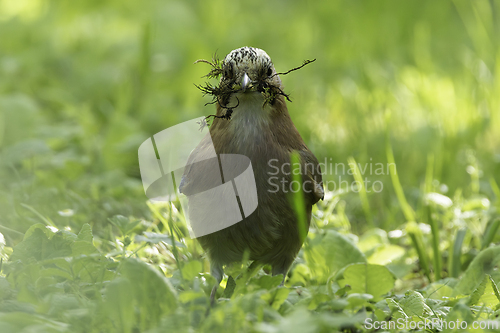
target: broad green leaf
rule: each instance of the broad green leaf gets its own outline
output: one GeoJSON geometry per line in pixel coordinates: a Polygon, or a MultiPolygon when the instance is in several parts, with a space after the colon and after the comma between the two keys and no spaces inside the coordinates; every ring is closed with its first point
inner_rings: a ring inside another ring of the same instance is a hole
{"type": "Polygon", "coordinates": [[[133,288],[133,282],[123,278],[118,278],[110,282],[106,287],[104,309],[118,331],[126,333],[132,332],[135,322],[137,318],[134,312],[134,307],[135,303],[133,298],[131,297],[130,292],[133,288]]]}
{"type": "MultiPolygon", "coordinates": [[[[16,312],[35,313],[36,311],[36,306],[32,303],[16,300],[5,300],[1,302],[0,303],[0,313],[12,312],[16,312]]],[[[0,330],[0,332],[4,332],[2,331],[0,330]]],[[[1,319],[0,322],[1,324],[1,319]]]]}
{"type": "Polygon", "coordinates": [[[182,274],[184,278],[185,279],[190,281],[194,279],[195,277],[201,273],[202,269],[202,265],[200,261],[195,260],[191,260],[184,264],[182,268],[182,274]]]}
{"type": "Polygon", "coordinates": [[[405,249],[400,246],[390,244],[392,245],[384,245],[377,248],[368,258],[368,263],[382,265],[386,265],[400,258],[406,253],[405,249]]]}
{"type": "Polygon", "coordinates": [[[453,284],[447,284],[441,283],[444,281],[442,280],[438,281],[440,282],[436,282],[430,285],[425,289],[426,293],[425,294],[427,298],[438,300],[443,300],[443,299],[451,297],[451,296],[453,292],[453,284]]]}
{"type": "Polygon", "coordinates": [[[311,271],[312,278],[316,279],[318,283],[326,283],[329,277],[348,265],[354,263],[366,262],[366,259],[362,252],[358,249],[352,241],[345,236],[332,230],[328,230],[324,235],[317,235],[314,239],[310,240],[304,252],[304,257],[311,271]]]}
{"type": "Polygon", "coordinates": [[[54,234],[54,232],[50,230],[47,226],[41,223],[38,223],[33,225],[25,232],[23,240],[24,240],[28,239],[36,230],[40,230],[44,232],[49,240],[54,234]]]}
{"type": "Polygon", "coordinates": [[[77,257],[73,257],[71,262],[72,272],[75,278],[82,282],[90,283],[94,284],[98,282],[102,282],[111,280],[115,274],[106,268],[113,263],[111,261],[98,253],[93,255],[82,255],[77,257]]]}
{"type": "Polygon", "coordinates": [[[304,308],[300,307],[296,307],[292,312],[288,314],[284,317],[279,318],[278,322],[272,324],[263,322],[258,327],[260,331],[268,333],[288,332],[293,333],[311,333],[320,331],[319,328],[320,323],[313,317],[311,313],[304,308]]]}
{"type": "Polygon", "coordinates": [[[69,272],[56,268],[50,268],[50,267],[40,271],[40,276],[53,277],[57,277],[55,276],[66,278],[64,279],[72,280],[72,276],[69,272]]]}
{"type": "Polygon", "coordinates": [[[323,293],[317,292],[315,293],[314,293],[308,306],[308,310],[315,310],[320,304],[328,302],[332,300],[332,298],[328,295],[323,293]]]}
{"type": "Polygon", "coordinates": [[[78,234],[78,238],[80,241],[84,241],[92,244],[93,240],[93,236],[91,226],[87,223],[85,223],[78,234]]]}
{"type": "Polygon", "coordinates": [[[330,300],[329,305],[330,306],[332,310],[342,310],[348,307],[350,304],[347,300],[347,298],[339,298],[341,299],[336,299],[330,300]]]}
{"type": "Polygon", "coordinates": [[[260,288],[264,289],[269,290],[276,287],[280,285],[283,280],[283,275],[280,274],[275,276],[265,275],[262,276],[257,279],[253,279],[251,280],[252,284],[257,284],[260,288]]]}
{"type": "Polygon", "coordinates": [[[39,312],[48,314],[56,318],[64,318],[64,322],[68,322],[68,316],[70,312],[76,313],[80,311],[88,314],[90,309],[91,304],[79,298],[76,294],[70,293],[64,293],[64,290],[60,290],[57,292],[51,293],[44,297],[43,303],[38,310],[39,312]]]}
{"type": "Polygon", "coordinates": [[[71,244],[72,255],[75,256],[84,255],[88,255],[92,254],[99,253],[98,251],[93,244],[87,241],[77,241],[71,244]]]}
{"type": "Polygon", "coordinates": [[[15,290],[11,289],[10,285],[6,278],[1,276],[0,277],[0,301],[10,298],[14,291],[15,290]]]}
{"type": "Polygon", "coordinates": [[[308,284],[311,279],[311,272],[309,266],[306,265],[302,263],[298,263],[291,271],[291,275],[289,279],[288,279],[286,283],[287,285],[298,286],[296,285],[304,286],[308,285],[308,284]]]}
{"type": "Polygon", "coordinates": [[[381,296],[389,292],[394,287],[395,279],[394,275],[384,266],[368,264],[352,264],[346,268],[343,274],[344,283],[351,286],[349,293],[360,293],[371,294],[376,300],[381,296]]]}
{"type": "Polygon", "coordinates": [[[346,284],[345,286],[338,289],[335,293],[335,295],[342,297],[343,296],[347,293],[352,289],[350,285],[346,284]]]}
{"type": "Polygon", "coordinates": [[[348,327],[354,327],[358,326],[363,327],[362,325],[366,322],[366,314],[362,312],[353,315],[344,313],[346,312],[332,314],[327,312],[323,312],[317,316],[318,321],[323,324],[326,332],[336,332],[343,331],[343,328],[348,327]]]}
{"type": "Polygon", "coordinates": [[[202,292],[198,291],[187,290],[189,291],[185,291],[179,294],[179,302],[184,303],[192,302],[193,301],[200,298],[206,299],[206,295],[202,292]]]}
{"type": "Polygon", "coordinates": [[[395,299],[389,298],[387,298],[385,299],[390,310],[391,316],[392,316],[394,320],[396,320],[400,318],[408,318],[407,314],[405,313],[399,303],[394,300],[395,299]]]}
{"type": "Polygon", "coordinates": [[[458,303],[454,305],[452,309],[446,317],[446,321],[449,322],[457,322],[465,321],[469,323],[473,321],[475,317],[470,308],[466,305],[462,303],[458,303]]]}
{"type": "Polygon", "coordinates": [[[500,260],[500,245],[495,247],[487,248],[479,253],[470,264],[465,273],[460,280],[454,290],[453,296],[462,295],[468,295],[474,291],[483,281],[486,274],[491,274],[491,273],[500,260]]]}
{"type": "Polygon", "coordinates": [[[497,285],[493,278],[492,279],[491,275],[488,275],[488,278],[491,284],[491,286],[493,290],[494,294],[499,302],[500,302],[500,293],[497,285]]]}
{"type": "MultiPolygon", "coordinates": [[[[495,308],[499,303],[499,301],[495,294],[494,290],[493,285],[490,280],[486,277],[485,276],[486,281],[483,294],[480,297],[474,304],[470,303],[470,305],[485,306],[493,310],[495,309],[495,308]]],[[[481,285],[483,284],[482,282],[481,285]]]]}
{"type": "Polygon", "coordinates": [[[130,219],[124,216],[120,215],[116,215],[108,219],[109,222],[114,225],[119,229],[123,236],[127,235],[142,221],[138,220],[130,221],[130,219]]]}
{"type": "Polygon", "coordinates": [[[177,307],[177,295],[167,279],[155,268],[139,260],[130,258],[122,262],[121,272],[123,277],[128,279],[131,283],[132,288],[128,292],[129,296],[135,299],[140,309],[141,322],[145,323],[141,328],[149,328],[160,320],[161,316],[172,313],[177,307]]]}
{"type": "Polygon", "coordinates": [[[351,293],[346,298],[351,308],[357,308],[365,305],[374,298],[373,295],[364,293],[351,293]]]}
{"type": "Polygon", "coordinates": [[[38,261],[52,258],[63,257],[71,255],[71,240],[65,239],[65,234],[55,233],[49,240],[45,231],[40,228],[35,228],[31,234],[20,243],[16,245],[10,259],[11,261],[20,260],[26,263],[31,257],[38,261]]]}
{"type": "Polygon", "coordinates": [[[41,263],[46,266],[49,265],[54,265],[60,269],[67,272],[70,272],[72,268],[71,269],[71,264],[72,258],[71,258],[65,257],[67,258],[56,258],[45,260],[41,263]]]}
{"type": "Polygon", "coordinates": [[[64,323],[49,319],[37,314],[18,312],[12,312],[8,313],[0,313],[0,329],[9,329],[1,332],[16,333],[33,332],[56,333],[68,332],[69,324],[64,323]]]}
{"type": "Polygon", "coordinates": [[[267,302],[270,306],[276,310],[278,310],[283,303],[284,303],[287,298],[290,291],[288,288],[280,287],[269,291],[261,296],[262,299],[267,302]]]}
{"type": "Polygon", "coordinates": [[[475,305],[479,303],[477,302],[481,299],[485,292],[485,290],[488,280],[487,276],[484,276],[483,280],[478,286],[471,294],[468,303],[468,305],[475,305]]]}
{"type": "Polygon", "coordinates": [[[428,310],[428,306],[425,304],[425,300],[423,296],[419,292],[411,290],[407,292],[403,298],[399,302],[399,306],[400,304],[402,310],[406,313],[406,315],[410,317],[415,316],[420,317],[424,315],[424,310],[428,310]]]}
{"type": "Polygon", "coordinates": [[[374,250],[382,245],[389,243],[386,231],[378,228],[374,228],[369,230],[361,236],[357,246],[362,252],[366,254],[374,250]]]}
{"type": "Polygon", "coordinates": [[[390,315],[390,311],[388,309],[387,304],[385,299],[376,303],[373,309],[374,312],[378,321],[382,321],[386,319],[390,315]]]}
{"type": "Polygon", "coordinates": [[[236,283],[232,276],[229,276],[227,280],[226,287],[224,291],[223,296],[225,298],[231,298],[232,294],[233,295],[236,285],[236,283]]]}

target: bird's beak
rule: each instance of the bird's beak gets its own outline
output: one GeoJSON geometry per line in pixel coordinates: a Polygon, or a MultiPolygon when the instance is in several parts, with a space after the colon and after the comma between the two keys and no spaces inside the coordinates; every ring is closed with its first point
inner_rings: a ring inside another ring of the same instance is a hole
{"type": "Polygon", "coordinates": [[[247,91],[246,90],[249,86],[251,82],[251,81],[249,77],[246,72],[245,72],[241,80],[241,87],[243,92],[247,91]]]}

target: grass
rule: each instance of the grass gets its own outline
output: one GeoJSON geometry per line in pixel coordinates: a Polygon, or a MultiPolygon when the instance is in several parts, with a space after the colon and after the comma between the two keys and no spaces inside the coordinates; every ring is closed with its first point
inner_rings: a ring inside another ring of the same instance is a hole
{"type": "Polygon", "coordinates": [[[498,285],[500,184],[500,106],[499,5],[495,2],[447,2],[341,1],[310,4],[293,1],[239,3],[219,0],[209,2],[153,1],[62,2],[54,0],[0,1],[0,299],[0,332],[123,332],[206,331],[370,331],[366,319],[417,322],[427,319],[460,320],[471,324],[476,320],[498,320],[498,285]],[[326,167],[325,181],[330,181],[325,200],[315,208],[310,232],[283,288],[277,288],[281,280],[268,275],[266,266],[237,279],[247,267],[247,261],[229,268],[218,292],[219,305],[208,312],[210,290],[214,282],[201,247],[189,235],[180,205],[148,203],[140,179],[136,150],[143,141],[165,128],[214,112],[194,85],[203,83],[207,68],[192,62],[245,45],[263,48],[272,57],[277,71],[283,72],[315,57],[316,62],[281,78],[293,102],[288,104],[291,117],[311,150],[326,167]],[[337,163],[345,168],[327,168],[337,163]]]}

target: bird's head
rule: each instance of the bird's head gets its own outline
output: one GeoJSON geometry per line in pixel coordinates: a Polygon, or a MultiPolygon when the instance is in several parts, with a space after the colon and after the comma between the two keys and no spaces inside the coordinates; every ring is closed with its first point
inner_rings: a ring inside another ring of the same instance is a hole
{"type": "Polygon", "coordinates": [[[270,88],[278,88],[282,91],[282,84],[280,79],[276,72],[271,59],[266,52],[260,49],[251,47],[241,47],[230,52],[225,58],[222,64],[222,68],[221,85],[226,87],[237,93],[257,92],[258,93],[268,93],[270,88]]]}
{"type": "Polygon", "coordinates": [[[212,68],[206,77],[211,78],[220,78],[219,85],[213,85],[208,82],[204,85],[196,86],[202,91],[204,95],[212,95],[213,101],[207,104],[217,104],[217,115],[211,115],[215,118],[230,119],[234,110],[241,106],[255,106],[258,101],[262,102],[258,110],[267,110],[271,112],[276,109],[281,114],[286,113],[286,106],[285,99],[290,101],[289,95],[284,92],[282,83],[279,75],[284,75],[301,68],[315,60],[306,60],[303,65],[292,69],[284,73],[277,73],[271,60],[267,53],[261,49],[250,47],[242,47],[232,51],[220,62],[215,54],[211,62],[203,59],[198,60],[194,63],[204,63],[209,64],[212,68]]]}

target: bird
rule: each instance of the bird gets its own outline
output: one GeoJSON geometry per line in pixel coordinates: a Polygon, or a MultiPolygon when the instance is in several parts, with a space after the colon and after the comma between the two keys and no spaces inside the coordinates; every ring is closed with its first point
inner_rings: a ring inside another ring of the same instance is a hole
{"type": "MultiPolygon", "coordinates": [[[[220,83],[218,87],[208,87],[204,91],[215,95],[216,113],[209,128],[209,133],[191,153],[189,158],[191,162],[202,159],[207,154],[210,140],[217,155],[230,154],[237,154],[245,156],[250,160],[255,179],[258,203],[255,210],[239,222],[222,229],[197,238],[210,263],[210,273],[216,281],[210,296],[213,305],[217,289],[224,275],[224,266],[247,258],[259,264],[272,266],[271,275],[283,275],[282,284],[305,239],[300,233],[299,220],[290,199],[292,176],[291,154],[295,153],[299,158],[302,176],[303,207],[306,214],[307,232],[310,225],[312,206],[324,198],[324,191],[321,170],[317,158],[307,147],[289,115],[287,104],[288,95],[284,93],[283,84],[268,54],[262,49],[245,46],[232,51],[219,63],[213,63],[212,77],[220,76],[220,83]]],[[[204,167],[191,167],[185,169],[179,188],[180,192],[188,196],[207,188],[211,178],[204,167]]],[[[203,216],[210,214],[209,210],[197,217],[202,221],[193,221],[202,224],[203,216]]]]}

